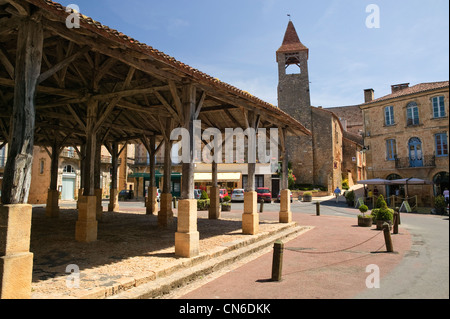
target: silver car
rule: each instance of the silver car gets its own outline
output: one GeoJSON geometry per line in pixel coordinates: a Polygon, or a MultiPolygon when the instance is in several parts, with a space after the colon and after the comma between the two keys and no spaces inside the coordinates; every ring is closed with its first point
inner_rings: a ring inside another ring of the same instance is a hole
{"type": "Polygon", "coordinates": [[[234,189],[232,193],[232,194],[231,198],[232,202],[243,202],[244,200],[244,189],[234,189]]]}

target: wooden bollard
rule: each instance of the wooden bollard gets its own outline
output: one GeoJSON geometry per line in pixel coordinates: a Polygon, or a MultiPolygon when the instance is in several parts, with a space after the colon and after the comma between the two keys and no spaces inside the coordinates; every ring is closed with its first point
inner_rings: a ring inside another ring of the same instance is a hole
{"type": "Polygon", "coordinates": [[[260,213],[263,213],[264,211],[264,201],[265,200],[261,199],[260,204],[260,213]]]}
{"type": "Polygon", "coordinates": [[[383,226],[383,228],[385,240],[387,252],[391,253],[394,252],[393,244],[390,231],[390,226],[388,223],[384,223],[383,226]]]}
{"type": "Polygon", "coordinates": [[[177,207],[177,198],[175,197],[173,197],[172,201],[173,199],[173,208],[176,209],[177,207]]]}
{"type": "Polygon", "coordinates": [[[281,241],[277,241],[274,245],[273,259],[272,272],[272,281],[275,281],[280,282],[282,279],[282,269],[283,259],[284,249],[284,245],[281,241]]]}
{"type": "Polygon", "coordinates": [[[320,202],[316,202],[316,215],[319,216],[321,215],[320,208],[320,202]]]}
{"type": "Polygon", "coordinates": [[[400,213],[396,212],[394,214],[394,221],[393,234],[398,234],[399,232],[399,214],[400,213]]]}

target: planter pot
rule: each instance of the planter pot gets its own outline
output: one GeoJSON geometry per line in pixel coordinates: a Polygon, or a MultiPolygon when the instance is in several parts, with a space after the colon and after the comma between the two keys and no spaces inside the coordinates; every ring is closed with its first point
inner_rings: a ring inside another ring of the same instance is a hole
{"type": "Polygon", "coordinates": [[[373,223],[373,221],[371,217],[358,217],[358,226],[361,227],[372,227],[373,223]]]}
{"type": "Polygon", "coordinates": [[[231,205],[229,206],[222,205],[222,211],[227,211],[227,212],[231,211],[231,205]]]}
{"type": "Polygon", "coordinates": [[[390,230],[392,230],[393,227],[392,222],[393,221],[387,220],[377,220],[376,223],[377,228],[375,229],[379,230],[383,230],[383,225],[384,223],[388,223],[389,225],[390,230]]]}
{"type": "Polygon", "coordinates": [[[312,202],[312,196],[311,196],[305,195],[307,196],[303,196],[303,202],[312,202]]]}

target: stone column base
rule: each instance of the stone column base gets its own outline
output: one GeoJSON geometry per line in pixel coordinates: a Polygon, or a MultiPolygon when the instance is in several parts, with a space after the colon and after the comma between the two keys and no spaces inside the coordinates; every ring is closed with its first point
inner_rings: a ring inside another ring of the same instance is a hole
{"type": "Polygon", "coordinates": [[[243,234],[248,235],[256,235],[259,231],[259,216],[257,210],[257,192],[245,192],[244,195],[244,213],[242,217],[242,226],[243,234]]]}
{"type": "Polygon", "coordinates": [[[158,226],[162,228],[166,228],[170,226],[171,225],[173,221],[172,200],[172,194],[163,194],[165,193],[161,194],[160,203],[160,210],[158,213],[158,226]]]}
{"type": "Polygon", "coordinates": [[[31,227],[32,205],[5,205],[0,207],[0,299],[27,299],[31,298],[32,269],[33,269],[33,254],[29,252],[30,244],[31,227]]]}
{"type": "Polygon", "coordinates": [[[96,217],[97,213],[97,196],[82,196],[79,200],[79,209],[78,220],[76,224],[76,230],[75,237],[78,242],[87,243],[93,242],[97,240],[98,225],[96,217]]]}
{"type": "Polygon", "coordinates": [[[220,189],[217,187],[212,187],[210,190],[210,202],[209,215],[209,219],[212,220],[220,219],[221,215],[220,194],[220,189]]]}
{"type": "Polygon", "coordinates": [[[282,223],[291,223],[292,221],[291,200],[291,191],[289,190],[283,190],[281,191],[280,200],[280,205],[279,222],[282,223]]]}
{"type": "Polygon", "coordinates": [[[118,195],[119,193],[117,189],[111,189],[110,194],[110,201],[108,207],[108,212],[119,212],[119,204],[118,195]]]}
{"type": "Polygon", "coordinates": [[[180,257],[191,258],[199,255],[199,233],[197,230],[197,201],[194,199],[190,199],[188,200],[180,200],[178,203],[178,231],[175,235],[175,254],[180,257]]]}
{"type": "Polygon", "coordinates": [[[149,215],[156,215],[158,212],[159,206],[158,208],[157,193],[157,187],[152,187],[154,188],[149,189],[148,196],[146,204],[146,214],[149,215]]]}
{"type": "Polygon", "coordinates": [[[46,217],[53,218],[58,218],[60,213],[59,206],[59,191],[55,190],[48,190],[48,195],[46,207],[46,217]]]}
{"type": "Polygon", "coordinates": [[[11,255],[0,257],[0,299],[31,299],[31,289],[33,265],[33,253],[20,253],[11,255]]]}

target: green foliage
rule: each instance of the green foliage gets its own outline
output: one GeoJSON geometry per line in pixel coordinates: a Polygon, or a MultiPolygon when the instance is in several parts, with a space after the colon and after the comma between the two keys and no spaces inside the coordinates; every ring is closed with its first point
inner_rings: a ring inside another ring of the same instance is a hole
{"type": "Polygon", "coordinates": [[[208,200],[209,198],[206,191],[203,190],[201,194],[201,195],[200,199],[203,200],[208,200]]]}
{"type": "Polygon", "coordinates": [[[441,195],[442,196],[436,196],[434,200],[435,208],[439,210],[439,209],[443,209],[447,206],[445,201],[445,197],[441,195]]]}
{"type": "Polygon", "coordinates": [[[359,208],[360,212],[363,214],[365,214],[369,209],[368,210],[368,206],[365,205],[361,205],[359,208]]]}
{"type": "Polygon", "coordinates": [[[371,214],[375,221],[380,220],[393,222],[394,214],[394,210],[386,207],[387,208],[380,208],[372,210],[372,214],[371,214]]]}
{"type": "Polygon", "coordinates": [[[343,180],[342,184],[342,188],[346,190],[347,190],[351,187],[349,187],[349,183],[348,179],[344,179],[346,180],[343,180]]]}
{"type": "Polygon", "coordinates": [[[303,194],[304,198],[306,196],[312,196],[312,192],[304,192],[303,194]]]}
{"type": "Polygon", "coordinates": [[[230,196],[225,196],[223,199],[224,202],[230,202],[231,200],[230,196]]]}
{"type": "Polygon", "coordinates": [[[200,211],[204,211],[209,209],[210,205],[210,200],[208,199],[199,199],[201,200],[197,200],[197,210],[200,211]]]}
{"type": "Polygon", "coordinates": [[[377,209],[380,208],[388,208],[387,204],[383,196],[384,195],[379,195],[375,204],[375,208],[377,209]]]}
{"type": "Polygon", "coordinates": [[[354,202],[355,198],[355,192],[353,191],[349,191],[351,192],[346,192],[345,195],[346,201],[349,202],[354,202]]]}

